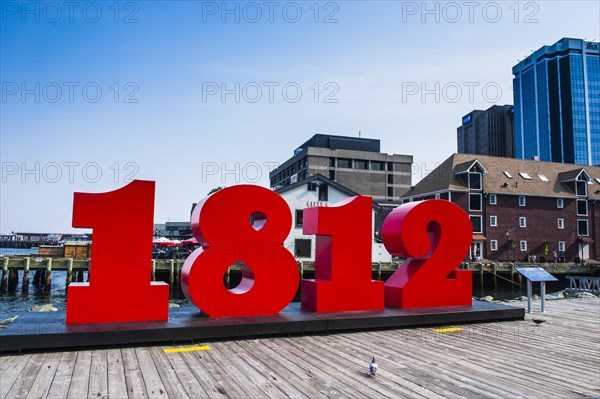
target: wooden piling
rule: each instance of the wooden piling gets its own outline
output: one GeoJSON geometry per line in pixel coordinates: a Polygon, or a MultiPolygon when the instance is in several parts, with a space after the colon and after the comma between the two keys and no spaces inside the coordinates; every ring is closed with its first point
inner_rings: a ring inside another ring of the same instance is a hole
{"type": "Polygon", "coordinates": [[[1,279],[0,284],[0,288],[3,292],[7,287],[8,277],[8,271],[9,257],[4,257],[1,279]]]}
{"type": "Polygon", "coordinates": [[[68,258],[67,263],[67,270],[66,285],[68,286],[72,281],[73,263],[73,258],[68,258]]]}
{"type": "Polygon", "coordinates": [[[22,290],[23,292],[27,292],[29,288],[30,278],[30,258],[26,257],[24,261],[24,270],[23,279],[22,290]]]}
{"type": "Polygon", "coordinates": [[[231,267],[229,267],[226,272],[225,277],[225,286],[229,291],[230,287],[230,275],[231,267]]]}
{"type": "Polygon", "coordinates": [[[152,273],[151,277],[152,281],[156,281],[156,260],[154,259],[152,259],[152,273]]]}
{"type": "Polygon", "coordinates": [[[494,292],[497,292],[497,268],[495,263],[492,263],[493,282],[494,286],[494,292]]]}
{"type": "Polygon", "coordinates": [[[377,272],[378,280],[381,281],[382,266],[381,262],[378,262],[377,265],[377,272]]]}
{"type": "Polygon", "coordinates": [[[175,289],[179,289],[180,285],[180,280],[181,266],[181,261],[177,260],[176,262],[175,275],[175,289]]]}
{"type": "Polygon", "coordinates": [[[175,274],[174,268],[175,268],[173,259],[171,259],[169,263],[170,263],[169,280],[170,289],[170,293],[171,297],[173,295],[174,281],[174,272],[175,274]]]}
{"type": "Polygon", "coordinates": [[[76,273],[77,276],[76,279],[77,282],[83,282],[84,278],[84,274],[83,270],[78,270],[76,273]]]}
{"type": "Polygon", "coordinates": [[[298,261],[299,271],[301,281],[303,279],[304,269],[303,265],[303,261],[298,261]]]}
{"type": "Polygon", "coordinates": [[[19,273],[18,269],[11,269],[13,270],[9,270],[8,277],[8,291],[12,291],[11,292],[15,290],[18,284],[18,273],[19,273]]]}
{"type": "Polygon", "coordinates": [[[52,262],[52,258],[47,258],[46,267],[45,285],[45,289],[48,290],[50,290],[51,286],[51,272],[52,262]]]}
{"type": "Polygon", "coordinates": [[[480,274],[479,272],[480,280],[480,288],[483,292],[484,280],[483,276],[484,274],[484,267],[482,263],[479,263],[480,269],[480,274]]]}

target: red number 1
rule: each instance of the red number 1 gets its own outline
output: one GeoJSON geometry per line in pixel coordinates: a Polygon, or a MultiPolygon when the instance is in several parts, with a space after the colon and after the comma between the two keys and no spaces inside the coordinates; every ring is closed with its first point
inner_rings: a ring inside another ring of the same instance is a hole
{"type": "Polygon", "coordinates": [[[89,283],[72,283],[68,286],[66,324],[163,320],[168,320],[168,307],[169,285],[162,282],[150,282],[153,224],[155,183],[151,181],[141,181],[137,180],[116,191],[96,194],[86,193],[75,193],[73,209],[73,227],[91,227],[93,231],[89,283]]]}

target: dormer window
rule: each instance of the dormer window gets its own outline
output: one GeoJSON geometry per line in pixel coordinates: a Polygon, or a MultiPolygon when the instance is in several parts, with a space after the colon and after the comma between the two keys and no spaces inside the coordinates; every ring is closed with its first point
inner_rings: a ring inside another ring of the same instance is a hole
{"type": "Polygon", "coordinates": [[[588,173],[583,169],[560,173],[559,175],[560,181],[572,192],[576,194],[579,197],[587,197],[588,193],[588,184],[592,182],[592,179],[588,173]]]}
{"type": "Polygon", "coordinates": [[[582,196],[587,197],[587,181],[583,180],[584,181],[578,179],[576,182],[576,195],[578,196],[582,196]]]}
{"type": "Polygon", "coordinates": [[[470,172],[469,175],[469,189],[474,190],[481,190],[482,188],[482,174],[478,172],[470,172]]]}

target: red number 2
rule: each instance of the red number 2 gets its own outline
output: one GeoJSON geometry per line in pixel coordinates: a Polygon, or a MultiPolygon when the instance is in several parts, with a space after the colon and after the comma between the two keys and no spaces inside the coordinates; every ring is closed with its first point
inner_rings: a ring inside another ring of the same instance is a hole
{"type": "Polygon", "coordinates": [[[472,228],[469,218],[461,208],[451,202],[440,200],[430,200],[400,205],[390,213],[384,222],[382,234],[385,246],[391,254],[408,258],[401,266],[385,283],[385,304],[392,307],[411,308],[457,306],[470,306],[472,302],[472,287],[471,272],[466,270],[456,270],[457,265],[463,260],[469,249],[472,238],[472,228]]]}

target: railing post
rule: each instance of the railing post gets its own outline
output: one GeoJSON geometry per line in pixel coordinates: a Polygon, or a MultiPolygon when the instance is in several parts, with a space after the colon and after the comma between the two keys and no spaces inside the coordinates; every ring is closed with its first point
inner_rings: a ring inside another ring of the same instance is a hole
{"type": "Polygon", "coordinates": [[[30,258],[26,256],[24,266],[24,274],[23,278],[22,291],[27,292],[29,287],[30,277],[30,258]]]}
{"type": "Polygon", "coordinates": [[[52,258],[47,258],[46,270],[45,283],[45,288],[46,290],[50,290],[51,286],[51,272],[52,262],[52,258]]]}

